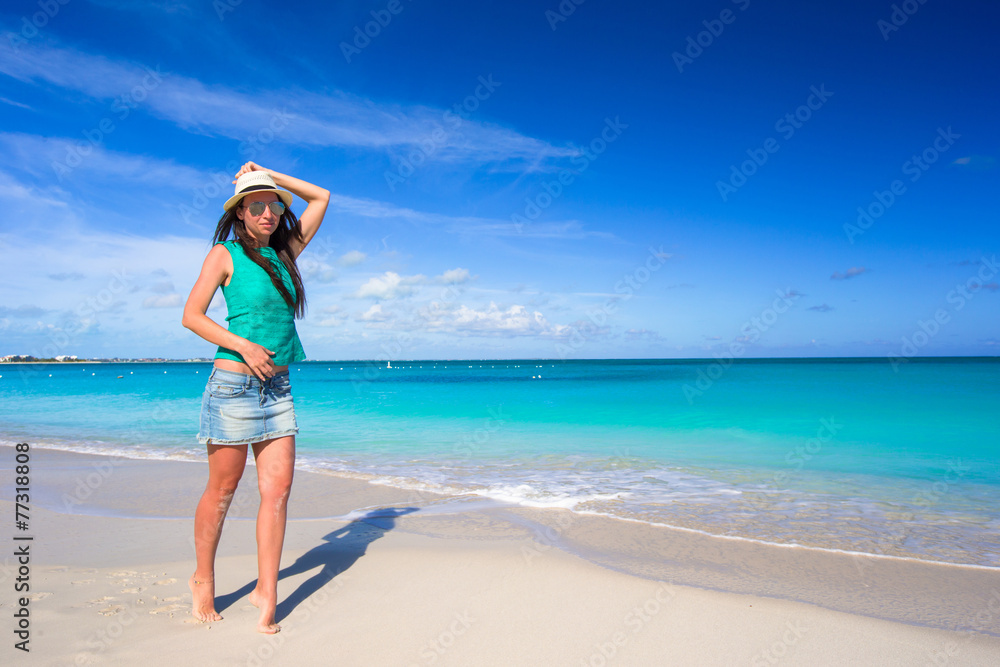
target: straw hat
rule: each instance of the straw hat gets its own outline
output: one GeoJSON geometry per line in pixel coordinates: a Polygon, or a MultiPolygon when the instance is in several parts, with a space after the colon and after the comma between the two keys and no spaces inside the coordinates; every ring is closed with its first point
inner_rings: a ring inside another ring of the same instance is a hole
{"type": "Polygon", "coordinates": [[[224,210],[228,211],[242,199],[245,195],[257,192],[275,192],[286,207],[290,208],[293,200],[292,194],[286,190],[279,189],[268,172],[259,170],[245,173],[237,179],[234,196],[227,200],[224,205],[224,210]]]}

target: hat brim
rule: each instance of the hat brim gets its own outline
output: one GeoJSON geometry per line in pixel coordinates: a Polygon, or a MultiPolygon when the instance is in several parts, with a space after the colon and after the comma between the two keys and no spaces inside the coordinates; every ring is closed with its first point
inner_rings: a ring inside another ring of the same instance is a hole
{"type": "Polygon", "coordinates": [[[244,191],[235,195],[226,201],[224,205],[224,210],[228,211],[247,195],[265,192],[275,192],[288,209],[291,207],[293,199],[292,194],[286,190],[278,188],[265,187],[261,188],[255,188],[251,187],[244,191]]]}

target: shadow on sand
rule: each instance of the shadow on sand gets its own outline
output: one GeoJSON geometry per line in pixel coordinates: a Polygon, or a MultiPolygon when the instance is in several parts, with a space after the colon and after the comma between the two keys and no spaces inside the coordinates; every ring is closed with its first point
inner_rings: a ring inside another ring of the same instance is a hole
{"type": "MultiPolygon", "coordinates": [[[[323,537],[324,543],[317,545],[301,556],[293,563],[279,571],[279,580],[319,568],[318,572],[306,580],[284,600],[277,605],[276,621],[283,619],[299,605],[338,575],[351,567],[366,551],[369,545],[394,527],[396,519],[419,509],[415,507],[383,508],[372,511],[329,533],[323,537]]],[[[234,592],[216,597],[215,608],[221,612],[251,592],[257,584],[255,579],[234,592]]]]}

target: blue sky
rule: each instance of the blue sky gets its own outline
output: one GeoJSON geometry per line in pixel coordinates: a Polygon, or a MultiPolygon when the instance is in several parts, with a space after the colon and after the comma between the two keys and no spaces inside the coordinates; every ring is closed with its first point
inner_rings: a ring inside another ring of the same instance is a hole
{"type": "MultiPolygon", "coordinates": [[[[324,226],[300,260],[310,309],[297,328],[310,359],[701,357],[996,355],[1000,337],[997,207],[998,7],[991,3],[770,2],[423,2],[419,0],[321,3],[38,0],[6,3],[0,18],[0,187],[7,212],[0,226],[0,354],[211,357],[214,348],[180,326],[182,305],[196,277],[236,169],[247,159],[322,185],[333,193],[324,226]]],[[[209,314],[221,322],[226,316],[220,293],[209,314]]]]}

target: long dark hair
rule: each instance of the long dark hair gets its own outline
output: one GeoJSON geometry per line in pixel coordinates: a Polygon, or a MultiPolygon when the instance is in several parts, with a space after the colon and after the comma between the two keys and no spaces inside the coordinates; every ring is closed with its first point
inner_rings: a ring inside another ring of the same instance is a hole
{"type": "Polygon", "coordinates": [[[217,224],[213,244],[228,240],[231,232],[249,258],[266,272],[286,303],[293,308],[295,317],[300,318],[304,316],[306,303],[304,289],[299,271],[289,245],[290,240],[294,239],[301,242],[303,238],[301,224],[290,207],[286,207],[275,230],[270,236],[268,245],[273,249],[288,271],[295,289],[295,296],[291,294],[273,265],[263,257],[257,248],[256,240],[248,233],[244,224],[236,215],[236,209],[244,204],[242,199],[239,204],[235,205],[225,212],[217,224]]]}

